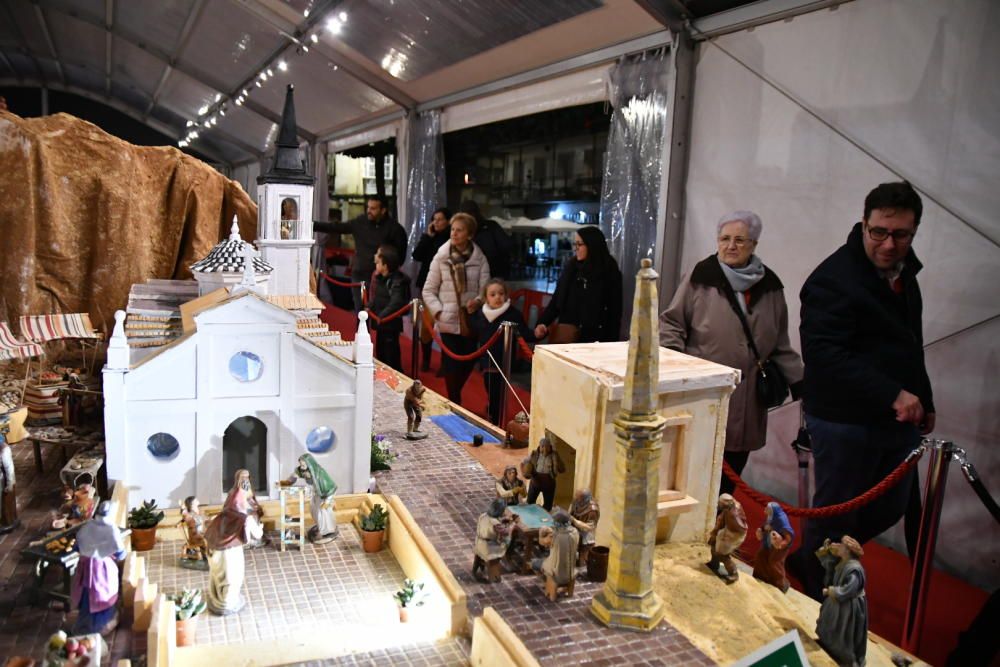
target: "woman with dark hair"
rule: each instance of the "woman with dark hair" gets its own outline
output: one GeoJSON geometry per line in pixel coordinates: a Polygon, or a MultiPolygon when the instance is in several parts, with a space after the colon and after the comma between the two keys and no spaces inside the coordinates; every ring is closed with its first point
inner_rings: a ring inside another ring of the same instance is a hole
{"type": "MultiPolygon", "coordinates": [[[[449,240],[451,212],[446,206],[435,210],[424,234],[422,234],[411,256],[413,260],[421,262],[415,284],[419,294],[424,286],[430,266],[435,254],[443,244],[449,240]]],[[[432,352],[433,339],[430,329],[422,321],[421,326],[422,370],[429,371],[432,352]]]]}
{"type": "Polygon", "coordinates": [[[574,243],[575,255],[565,264],[553,297],[542,314],[535,329],[535,335],[540,339],[549,334],[553,321],[558,320],[559,326],[549,339],[549,343],[590,342],[606,342],[618,340],[622,314],[622,275],[616,262],[609,252],[604,234],[595,225],[581,226],[575,235],[574,243]]]}

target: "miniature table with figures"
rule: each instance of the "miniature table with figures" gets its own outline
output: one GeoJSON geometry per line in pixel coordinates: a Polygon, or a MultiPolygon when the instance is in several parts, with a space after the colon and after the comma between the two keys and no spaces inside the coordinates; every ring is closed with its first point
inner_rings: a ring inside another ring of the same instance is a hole
{"type": "Polygon", "coordinates": [[[524,574],[532,574],[531,562],[534,555],[534,551],[541,528],[546,527],[551,527],[555,524],[550,514],[541,505],[511,505],[507,509],[521,519],[514,524],[513,538],[519,541],[523,548],[523,555],[519,570],[524,574]]]}

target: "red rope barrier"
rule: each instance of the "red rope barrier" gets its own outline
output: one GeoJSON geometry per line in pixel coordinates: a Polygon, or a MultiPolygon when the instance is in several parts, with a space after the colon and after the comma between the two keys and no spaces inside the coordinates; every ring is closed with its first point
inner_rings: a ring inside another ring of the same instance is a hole
{"type": "Polygon", "coordinates": [[[371,319],[378,325],[388,322],[403,316],[405,314],[413,307],[408,303],[397,311],[383,318],[379,318],[374,312],[369,309],[368,312],[371,319]]]}
{"type": "Polygon", "coordinates": [[[924,451],[923,448],[918,448],[883,480],[867,491],[853,499],[833,505],[817,508],[803,508],[790,506],[771,497],[751,487],[744,481],[738,475],[727,462],[723,461],[723,472],[734,484],[738,488],[755,501],[762,505],[772,502],[777,502],[785,511],[787,515],[808,518],[828,518],[841,515],[858,509],[872,502],[900,482],[903,477],[917,464],[924,451]]]}
{"type": "Polygon", "coordinates": [[[519,337],[517,340],[520,348],[528,360],[533,360],[533,351],[524,339],[519,337]]]}
{"type": "Polygon", "coordinates": [[[434,339],[439,345],[444,353],[456,361],[471,361],[479,358],[497,341],[502,333],[502,328],[498,328],[491,338],[482,346],[474,352],[464,355],[456,354],[446,347],[434,325],[434,321],[426,307],[423,311],[424,315],[424,319],[434,339]]]}
{"type": "Polygon", "coordinates": [[[344,282],[334,279],[324,272],[320,271],[320,275],[329,282],[337,286],[350,288],[362,286],[365,283],[359,282],[344,282]]]}

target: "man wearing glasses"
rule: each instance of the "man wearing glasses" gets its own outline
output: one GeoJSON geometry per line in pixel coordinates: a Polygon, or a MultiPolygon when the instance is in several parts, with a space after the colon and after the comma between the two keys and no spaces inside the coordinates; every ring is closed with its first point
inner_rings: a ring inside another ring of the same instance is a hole
{"type": "MultiPolygon", "coordinates": [[[[827,506],[854,498],[884,479],[919,444],[920,436],[934,430],[935,414],[930,383],[925,367],[922,340],[922,298],[916,275],[922,267],[911,248],[922,215],[922,200],[907,181],[878,185],[865,199],[863,221],[855,224],[845,243],[813,271],[801,290],[801,341],[805,372],[803,392],[805,419],[812,438],[816,485],[813,507],[827,506]]],[[[916,476],[912,471],[900,484],[866,507],[835,518],[810,521],[804,535],[800,566],[804,566],[806,593],[820,600],[822,572],[812,555],[828,536],[832,541],[847,533],[863,544],[893,526],[904,514],[916,476]]]]}

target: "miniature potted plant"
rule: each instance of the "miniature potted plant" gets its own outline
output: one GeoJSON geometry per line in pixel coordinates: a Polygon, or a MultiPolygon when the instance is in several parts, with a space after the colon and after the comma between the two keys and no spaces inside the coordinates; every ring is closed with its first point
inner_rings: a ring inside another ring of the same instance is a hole
{"type": "Polygon", "coordinates": [[[175,603],[176,633],[176,640],[177,646],[189,646],[194,643],[199,615],[204,612],[207,606],[200,589],[185,589],[181,592],[167,597],[175,603]]]}
{"type": "Polygon", "coordinates": [[[156,527],[164,517],[164,513],[158,510],[155,500],[149,500],[130,510],[128,518],[128,527],[132,529],[131,538],[131,543],[133,551],[151,551],[155,545],[156,527]]]}
{"type": "Polygon", "coordinates": [[[393,595],[399,605],[399,616],[400,622],[404,623],[408,621],[409,613],[409,609],[423,605],[427,595],[423,590],[424,586],[424,582],[416,582],[407,578],[405,580],[402,588],[393,595]]]}
{"type": "Polygon", "coordinates": [[[362,517],[360,523],[362,534],[362,538],[363,548],[366,553],[375,553],[381,550],[388,516],[388,514],[381,504],[376,503],[368,515],[362,517]]]}

